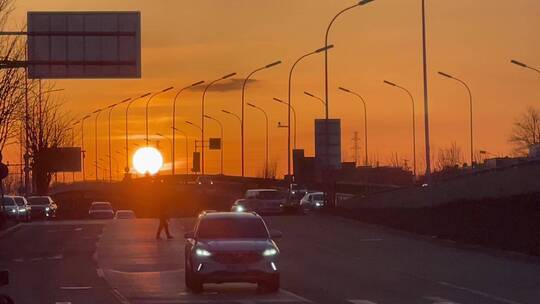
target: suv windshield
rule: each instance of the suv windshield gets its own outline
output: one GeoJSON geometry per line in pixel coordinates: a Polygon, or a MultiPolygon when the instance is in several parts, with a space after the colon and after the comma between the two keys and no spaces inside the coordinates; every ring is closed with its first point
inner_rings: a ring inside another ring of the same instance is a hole
{"type": "Polygon", "coordinates": [[[14,199],[17,204],[17,205],[22,206],[26,205],[25,204],[25,202],[23,198],[21,197],[15,197],[14,199]]]}
{"type": "Polygon", "coordinates": [[[318,201],[322,201],[324,199],[324,195],[322,194],[314,194],[313,196],[312,194],[312,199],[318,201]]]}
{"type": "Polygon", "coordinates": [[[107,204],[95,204],[91,206],[91,210],[110,210],[112,209],[111,205],[107,204]]]}
{"type": "Polygon", "coordinates": [[[4,197],[4,205],[8,206],[12,206],[15,205],[13,198],[9,197],[4,197]]]}
{"type": "Polygon", "coordinates": [[[31,197],[27,199],[27,200],[30,205],[48,205],[49,203],[49,199],[45,197],[31,197]]]}
{"type": "Polygon", "coordinates": [[[201,239],[262,239],[269,238],[268,231],[260,218],[211,218],[213,219],[203,218],[199,224],[197,232],[197,237],[201,239]]]}
{"type": "Polygon", "coordinates": [[[275,191],[270,190],[266,191],[258,191],[255,197],[259,199],[273,200],[280,199],[284,198],[284,194],[278,191],[275,191]]]}

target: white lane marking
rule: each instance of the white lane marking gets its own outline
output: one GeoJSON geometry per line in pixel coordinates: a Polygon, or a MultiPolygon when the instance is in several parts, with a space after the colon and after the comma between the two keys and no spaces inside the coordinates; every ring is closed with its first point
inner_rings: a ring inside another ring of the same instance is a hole
{"type": "Polygon", "coordinates": [[[122,304],[129,304],[130,302],[116,289],[112,289],[111,292],[118,301],[122,304]]]}
{"type": "Polygon", "coordinates": [[[351,299],[353,300],[346,300],[349,302],[353,304],[378,304],[376,303],[371,301],[365,300],[357,300],[351,299]]]}
{"type": "Polygon", "coordinates": [[[21,226],[23,224],[19,223],[0,232],[0,237],[2,237],[15,229],[21,226]]]}
{"type": "Polygon", "coordinates": [[[15,258],[17,259],[12,259],[13,262],[21,262],[25,261],[21,258],[15,258]]]}
{"type": "Polygon", "coordinates": [[[32,262],[33,261],[39,261],[44,259],[40,257],[38,258],[33,258],[28,260],[32,262]]]}
{"type": "Polygon", "coordinates": [[[47,259],[52,260],[58,260],[63,259],[63,255],[59,254],[60,255],[56,255],[49,257],[47,257],[47,259]]]}
{"type": "Polygon", "coordinates": [[[90,286],[61,286],[60,289],[63,290],[88,290],[93,288],[90,286]]]}
{"type": "Polygon", "coordinates": [[[312,301],[302,297],[292,292],[288,291],[284,289],[280,289],[280,292],[293,298],[300,301],[309,303],[313,303],[312,301]]]}
{"type": "Polygon", "coordinates": [[[381,238],[368,238],[364,239],[361,239],[356,241],[363,242],[374,242],[383,241],[383,239],[381,238]]]}
{"type": "Polygon", "coordinates": [[[55,302],[55,304],[71,304],[71,302],[64,301],[62,302],[55,302]]]}
{"type": "Polygon", "coordinates": [[[508,299],[500,297],[483,292],[468,288],[452,284],[452,283],[445,282],[440,280],[439,284],[456,289],[468,292],[477,295],[484,297],[488,299],[502,303],[511,304],[523,304],[519,302],[518,302],[508,299]]]}
{"type": "Polygon", "coordinates": [[[74,231],[81,231],[84,229],[81,227],[77,227],[79,228],[75,228],[74,231]]]}
{"type": "Polygon", "coordinates": [[[459,303],[451,301],[451,300],[446,299],[438,297],[434,297],[428,296],[423,298],[426,299],[430,301],[434,301],[433,304],[459,304],[459,303]]]}

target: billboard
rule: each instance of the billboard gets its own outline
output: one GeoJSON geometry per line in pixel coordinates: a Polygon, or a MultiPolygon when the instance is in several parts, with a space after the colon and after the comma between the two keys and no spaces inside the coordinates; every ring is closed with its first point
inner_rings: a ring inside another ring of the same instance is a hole
{"type": "Polygon", "coordinates": [[[88,78],[141,78],[141,53],[140,12],[28,12],[27,16],[28,48],[28,69],[29,77],[35,79],[88,78]]]}
{"type": "Polygon", "coordinates": [[[48,148],[41,151],[39,156],[43,161],[45,167],[48,172],[81,172],[81,147],[63,147],[61,148],[48,148]]]}
{"type": "Polygon", "coordinates": [[[315,119],[315,156],[317,163],[321,168],[338,169],[341,167],[341,134],[340,119],[315,119]]]}

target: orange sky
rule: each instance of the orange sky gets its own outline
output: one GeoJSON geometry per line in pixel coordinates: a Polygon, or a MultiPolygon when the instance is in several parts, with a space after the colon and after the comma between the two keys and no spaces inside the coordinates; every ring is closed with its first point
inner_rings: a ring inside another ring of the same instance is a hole
{"type": "MultiPolygon", "coordinates": [[[[288,70],[296,58],[323,45],[324,31],[331,17],[342,8],[355,3],[350,0],[270,0],[266,1],[214,0],[179,1],[175,0],[92,0],[17,0],[15,18],[18,24],[24,23],[26,10],[140,10],[142,14],[142,80],[60,80],[56,86],[67,90],[61,94],[67,101],[66,107],[78,118],[91,111],[126,98],[171,86],[180,87],[199,80],[211,80],[231,72],[237,72],[240,79],[255,68],[280,59],[284,64],[256,74],[257,82],[249,85],[247,99],[268,110],[271,122],[270,159],[277,162],[280,176],[286,169],[286,130],[277,128],[277,121],[286,121],[286,106],[271,101],[273,96],[286,99],[288,70]]],[[[538,89],[540,78],[534,73],[509,64],[511,58],[519,59],[534,66],[540,66],[540,20],[540,2],[533,0],[465,0],[447,1],[427,0],[431,135],[433,151],[455,140],[468,156],[468,102],[466,91],[458,83],[439,77],[436,70],[444,70],[467,81],[474,92],[476,147],[497,154],[510,154],[511,148],[507,141],[513,119],[529,105],[536,105],[540,96],[538,89]]],[[[383,79],[392,80],[410,89],[416,99],[417,111],[417,147],[419,163],[422,167],[424,149],[421,59],[420,0],[377,0],[367,6],[350,11],[338,20],[331,33],[330,40],[335,46],[330,55],[330,116],[342,118],[342,138],[343,160],[352,160],[352,139],[354,131],[363,132],[362,108],[357,100],[336,90],[341,85],[354,89],[365,97],[368,105],[370,156],[388,164],[391,153],[397,152],[411,163],[410,100],[401,91],[382,84],[383,79]]],[[[298,67],[293,85],[293,104],[298,112],[298,148],[305,148],[308,155],[313,154],[313,118],[323,116],[323,105],[302,94],[304,89],[323,97],[323,56],[309,58],[298,67]]],[[[240,113],[240,90],[225,92],[210,92],[207,97],[207,114],[222,120],[225,126],[225,174],[239,174],[239,129],[237,120],[220,112],[224,109],[240,113]]],[[[254,175],[262,170],[264,158],[264,126],[261,114],[246,108],[247,174],[254,175]]],[[[172,91],[152,102],[150,132],[170,134],[172,91]]],[[[186,93],[178,105],[178,127],[197,137],[197,130],[180,122],[188,119],[200,123],[200,91],[186,93]]],[[[131,114],[133,135],[144,135],[144,101],[135,105],[131,114]]],[[[114,112],[114,135],[113,150],[123,150],[123,108],[114,112]]],[[[219,172],[219,152],[207,152],[207,173],[219,172]]],[[[93,161],[93,123],[87,123],[87,166],[93,161]]],[[[106,151],[106,116],[102,116],[100,132],[100,150],[106,151]]],[[[178,140],[178,169],[183,169],[184,141],[178,140]]],[[[208,136],[217,136],[220,129],[211,121],[207,121],[208,136]]],[[[170,162],[170,143],[160,140],[166,162],[170,162]]],[[[121,169],[124,159],[117,153],[121,169]]]]}

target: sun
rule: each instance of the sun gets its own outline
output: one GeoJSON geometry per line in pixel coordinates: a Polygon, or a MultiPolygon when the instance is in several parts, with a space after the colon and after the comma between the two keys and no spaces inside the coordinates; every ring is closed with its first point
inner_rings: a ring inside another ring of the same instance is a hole
{"type": "Polygon", "coordinates": [[[133,165],[136,171],[140,174],[148,174],[153,175],[157,173],[161,168],[163,164],[163,158],[160,152],[156,148],[150,147],[145,147],[137,150],[133,157],[133,165]]]}

